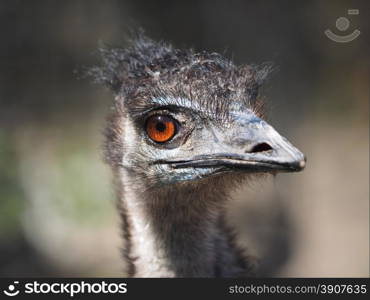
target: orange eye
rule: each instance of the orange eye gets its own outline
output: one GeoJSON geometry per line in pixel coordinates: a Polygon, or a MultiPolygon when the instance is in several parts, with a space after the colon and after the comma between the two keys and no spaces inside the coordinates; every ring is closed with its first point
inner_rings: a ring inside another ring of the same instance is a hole
{"type": "Polygon", "coordinates": [[[149,137],[154,141],[159,143],[163,143],[168,141],[171,140],[176,133],[177,125],[177,121],[172,118],[168,116],[162,115],[157,115],[150,117],[146,122],[146,131],[149,137]]]}

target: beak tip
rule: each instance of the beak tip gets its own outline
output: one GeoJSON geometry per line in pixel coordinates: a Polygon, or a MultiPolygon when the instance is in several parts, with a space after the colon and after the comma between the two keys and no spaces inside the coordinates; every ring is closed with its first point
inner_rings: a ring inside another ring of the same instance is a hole
{"type": "Polygon", "coordinates": [[[306,164],[306,159],[302,160],[299,162],[299,167],[302,169],[304,169],[306,164]]]}
{"type": "Polygon", "coordinates": [[[303,160],[302,158],[297,164],[299,172],[300,171],[304,169],[306,165],[306,160],[307,162],[306,156],[303,156],[303,160]]]}

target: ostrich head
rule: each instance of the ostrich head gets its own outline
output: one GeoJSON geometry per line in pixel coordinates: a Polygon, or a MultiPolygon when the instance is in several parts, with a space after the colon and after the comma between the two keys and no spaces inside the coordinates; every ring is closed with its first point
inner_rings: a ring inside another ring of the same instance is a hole
{"type": "Polygon", "coordinates": [[[196,53],[192,50],[180,50],[162,42],[155,42],[145,37],[139,37],[127,49],[102,49],[103,65],[92,70],[95,78],[111,87],[116,95],[106,132],[106,159],[114,168],[126,170],[132,177],[139,178],[148,186],[157,187],[179,183],[184,184],[198,182],[203,178],[229,176],[226,174],[238,174],[299,171],[305,166],[305,156],[293,146],[263,119],[261,102],[258,96],[258,90],[270,70],[270,66],[237,66],[217,53],[196,53]]]}

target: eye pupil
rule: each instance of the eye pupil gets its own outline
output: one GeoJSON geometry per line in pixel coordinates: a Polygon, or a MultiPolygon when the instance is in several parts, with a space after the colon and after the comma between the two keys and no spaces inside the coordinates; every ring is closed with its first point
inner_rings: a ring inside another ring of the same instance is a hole
{"type": "Polygon", "coordinates": [[[164,132],[166,129],[166,124],[165,124],[162,122],[158,122],[156,125],[156,129],[157,131],[164,132]]]}

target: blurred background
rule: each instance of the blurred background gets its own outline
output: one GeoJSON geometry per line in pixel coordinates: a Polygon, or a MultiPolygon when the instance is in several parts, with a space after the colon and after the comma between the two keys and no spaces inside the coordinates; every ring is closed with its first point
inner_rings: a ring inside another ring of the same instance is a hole
{"type": "Polygon", "coordinates": [[[110,92],[79,77],[74,71],[99,63],[96,52],[99,42],[115,45],[125,45],[125,34],[132,28],[143,27],[151,38],[168,40],[178,47],[192,47],[198,50],[224,52],[237,63],[258,63],[273,61],[278,68],[262,90],[269,109],[269,120],[275,128],[306,154],[308,161],[305,171],[297,174],[283,174],[242,187],[235,194],[235,200],[230,206],[230,218],[240,231],[241,243],[247,245],[251,254],[259,258],[261,273],[267,276],[340,276],[369,276],[369,71],[368,14],[370,6],[369,1],[213,1],[209,0],[195,1],[83,1],[79,0],[51,1],[2,0],[0,7],[0,276],[119,276],[125,273],[120,256],[119,220],[114,208],[114,196],[109,169],[102,163],[101,146],[105,115],[112,97],[110,92]],[[324,36],[326,28],[339,35],[347,35],[359,28],[361,35],[350,43],[337,43],[324,36]],[[346,17],[350,22],[347,30],[335,28],[338,17],[346,17]],[[359,9],[359,15],[348,15],[348,9],[359,9]]]}

